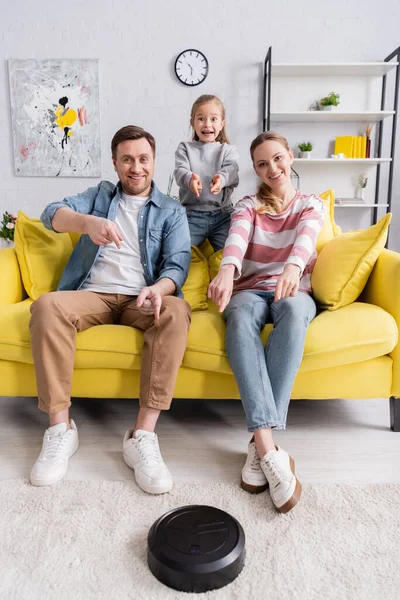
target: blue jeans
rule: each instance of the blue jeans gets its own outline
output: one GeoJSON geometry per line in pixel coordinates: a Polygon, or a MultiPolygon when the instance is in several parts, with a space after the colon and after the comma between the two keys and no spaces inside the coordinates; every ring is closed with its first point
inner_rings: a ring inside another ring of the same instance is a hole
{"type": "Polygon", "coordinates": [[[287,413],[294,380],[302,360],[305,336],[308,324],[316,316],[316,307],[313,299],[306,293],[298,292],[296,296],[274,301],[274,292],[242,291],[233,296],[224,312],[227,327],[226,334],[226,352],[238,386],[246,417],[249,432],[264,428],[285,429],[287,413]],[[273,322],[274,328],[270,334],[265,350],[260,337],[260,333],[266,322],[273,322]]]}
{"type": "Polygon", "coordinates": [[[215,252],[223,248],[229,232],[231,218],[231,214],[220,210],[214,211],[202,211],[188,210],[187,215],[191,239],[191,244],[198,247],[208,238],[215,252]]]}

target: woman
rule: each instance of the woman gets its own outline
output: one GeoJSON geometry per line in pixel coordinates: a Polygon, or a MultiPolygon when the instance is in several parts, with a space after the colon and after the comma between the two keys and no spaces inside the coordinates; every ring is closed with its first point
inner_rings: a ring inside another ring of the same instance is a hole
{"type": "Polygon", "coordinates": [[[238,385],[247,420],[248,430],[254,434],[249,444],[247,459],[242,471],[242,487],[249,492],[257,493],[269,487],[272,500],[279,512],[286,513],[295,506],[301,496],[301,485],[295,475],[294,461],[288,453],[273,443],[272,429],[285,429],[287,413],[293,383],[302,359],[306,328],[317,312],[311,295],[310,278],[316,258],[316,240],[323,223],[323,203],[318,197],[301,193],[293,187],[290,176],[293,153],[284,137],[272,131],[260,134],[251,144],[250,151],[255,171],[262,181],[255,196],[245,197],[236,204],[219,272],[210,285],[208,294],[223,312],[227,324],[226,341],[227,355],[238,385]],[[264,350],[259,334],[267,321],[275,325],[264,350]]]}

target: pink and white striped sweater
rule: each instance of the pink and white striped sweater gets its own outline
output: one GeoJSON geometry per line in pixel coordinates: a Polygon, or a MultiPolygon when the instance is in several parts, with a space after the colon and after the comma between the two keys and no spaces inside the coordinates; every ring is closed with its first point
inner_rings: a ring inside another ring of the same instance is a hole
{"type": "Polygon", "coordinates": [[[311,292],[310,278],[317,256],[315,247],[318,234],[322,228],[324,216],[323,202],[316,195],[307,195],[297,191],[296,195],[285,211],[279,214],[259,214],[256,209],[262,205],[255,196],[247,196],[235,205],[229,233],[223,253],[222,265],[231,264],[235,265],[234,286],[233,293],[244,290],[274,290],[278,277],[282,274],[285,264],[294,264],[300,267],[300,281],[299,290],[307,293],[311,292]]]}

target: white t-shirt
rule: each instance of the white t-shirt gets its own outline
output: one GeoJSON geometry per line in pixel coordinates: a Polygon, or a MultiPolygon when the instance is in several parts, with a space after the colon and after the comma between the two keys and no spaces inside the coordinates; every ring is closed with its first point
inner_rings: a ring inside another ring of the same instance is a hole
{"type": "Polygon", "coordinates": [[[148,199],[147,197],[139,197],[122,194],[121,199],[118,205],[115,223],[123,239],[120,250],[113,242],[103,247],[87,279],[81,289],[106,293],[116,293],[137,296],[142,288],[146,286],[140,255],[138,232],[138,215],[140,209],[148,199]]]}

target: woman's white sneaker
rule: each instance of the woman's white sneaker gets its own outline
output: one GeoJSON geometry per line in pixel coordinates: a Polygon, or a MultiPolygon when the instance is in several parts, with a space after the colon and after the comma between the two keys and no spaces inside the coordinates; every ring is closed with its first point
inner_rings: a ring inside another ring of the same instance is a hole
{"type": "Polygon", "coordinates": [[[70,429],[67,430],[67,423],[63,422],[50,427],[45,431],[41,453],[32,468],[30,475],[30,483],[36,486],[41,486],[52,485],[63,479],[67,472],[69,458],[78,450],[79,442],[77,428],[72,418],[70,421],[70,429]]]}
{"type": "Polygon", "coordinates": [[[134,437],[132,437],[133,431],[127,431],[123,440],[123,457],[126,464],[134,470],[137,484],[144,491],[151,494],[160,494],[168,492],[173,488],[173,481],[170,473],[162,458],[159,447],[157,434],[142,430],[137,430],[134,437]]]}
{"type": "Polygon", "coordinates": [[[282,513],[287,513],[296,505],[300,498],[302,490],[301,485],[295,475],[295,464],[293,459],[288,453],[277,445],[275,450],[268,451],[260,461],[260,465],[269,483],[270,494],[273,502],[278,511],[282,513]]]}
{"type": "Polygon", "coordinates": [[[254,436],[248,444],[248,452],[245,464],[241,473],[241,487],[246,491],[250,493],[259,493],[265,490],[268,486],[268,481],[260,465],[260,458],[257,451],[254,436]]]}

